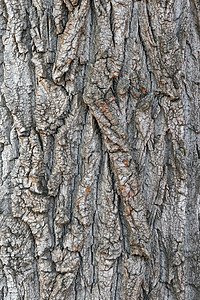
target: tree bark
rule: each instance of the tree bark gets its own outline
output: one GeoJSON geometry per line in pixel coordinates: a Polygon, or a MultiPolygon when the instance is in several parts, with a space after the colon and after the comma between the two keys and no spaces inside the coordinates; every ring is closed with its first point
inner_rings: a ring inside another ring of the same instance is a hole
{"type": "Polygon", "coordinates": [[[200,254],[199,250],[200,190],[200,145],[199,88],[200,20],[198,0],[141,0],[0,0],[0,143],[0,300],[39,300],[101,299],[200,300],[200,254]]]}

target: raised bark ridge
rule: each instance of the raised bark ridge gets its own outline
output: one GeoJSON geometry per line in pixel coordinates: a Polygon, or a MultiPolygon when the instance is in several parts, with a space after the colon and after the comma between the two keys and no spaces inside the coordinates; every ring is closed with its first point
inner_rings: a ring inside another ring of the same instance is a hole
{"type": "Polygon", "coordinates": [[[31,0],[1,0],[0,5],[0,92],[0,299],[14,300],[23,299],[132,299],[197,300],[200,294],[199,261],[199,210],[200,188],[199,183],[200,171],[199,64],[199,4],[197,0],[144,1],[118,0],[31,0]]]}

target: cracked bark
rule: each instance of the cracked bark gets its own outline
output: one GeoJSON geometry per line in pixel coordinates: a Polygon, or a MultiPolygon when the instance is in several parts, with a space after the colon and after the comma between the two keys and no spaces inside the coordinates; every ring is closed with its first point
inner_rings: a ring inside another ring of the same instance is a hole
{"type": "Polygon", "coordinates": [[[1,0],[0,5],[0,228],[0,299],[14,300],[45,299],[102,299],[196,300],[200,298],[200,255],[199,251],[200,181],[199,55],[200,51],[199,4],[197,0],[144,1],[120,0],[36,0],[1,0]]]}

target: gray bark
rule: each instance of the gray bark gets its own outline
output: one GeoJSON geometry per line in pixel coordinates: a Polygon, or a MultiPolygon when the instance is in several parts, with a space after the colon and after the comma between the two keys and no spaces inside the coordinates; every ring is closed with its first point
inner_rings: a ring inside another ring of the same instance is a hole
{"type": "Polygon", "coordinates": [[[101,299],[200,300],[200,254],[199,250],[200,178],[199,60],[200,48],[199,0],[137,1],[125,0],[0,0],[0,206],[0,299],[12,300],[65,299],[101,299]]]}

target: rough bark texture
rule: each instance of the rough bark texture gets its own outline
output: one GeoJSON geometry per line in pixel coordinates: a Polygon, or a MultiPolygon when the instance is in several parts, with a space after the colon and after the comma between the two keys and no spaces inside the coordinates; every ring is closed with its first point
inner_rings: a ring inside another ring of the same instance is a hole
{"type": "Polygon", "coordinates": [[[0,0],[0,125],[0,299],[13,300],[44,300],[101,299],[200,300],[199,206],[200,198],[200,147],[199,84],[200,24],[198,0],[139,0],[0,0]]]}

